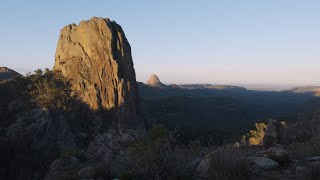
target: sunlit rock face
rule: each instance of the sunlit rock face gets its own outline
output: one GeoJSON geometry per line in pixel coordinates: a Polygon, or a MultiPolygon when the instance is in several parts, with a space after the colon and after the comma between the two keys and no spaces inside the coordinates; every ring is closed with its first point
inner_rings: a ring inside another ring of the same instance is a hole
{"type": "Polygon", "coordinates": [[[138,91],[131,53],[131,48],[120,25],[115,22],[108,19],[94,17],[87,21],[83,21],[78,25],[72,24],[64,27],[61,31],[56,51],[55,59],[54,70],[60,70],[64,76],[70,80],[73,89],[83,101],[87,103],[93,110],[106,110],[115,114],[114,118],[120,122],[124,122],[128,124],[135,121],[135,115],[137,111],[138,103],[138,91]]]}
{"type": "Polygon", "coordinates": [[[166,85],[163,84],[158,77],[159,76],[157,76],[154,74],[153,73],[147,82],[147,85],[152,87],[165,88],[166,88],[166,85]]]}

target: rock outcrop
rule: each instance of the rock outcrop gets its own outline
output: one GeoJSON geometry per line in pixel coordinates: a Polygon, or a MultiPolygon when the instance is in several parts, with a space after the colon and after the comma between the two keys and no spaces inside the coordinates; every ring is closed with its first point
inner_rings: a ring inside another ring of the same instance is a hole
{"type": "Polygon", "coordinates": [[[158,77],[159,76],[157,76],[154,74],[153,73],[147,82],[147,85],[153,87],[162,88],[166,88],[167,86],[162,83],[158,77]]]}
{"type": "Polygon", "coordinates": [[[72,24],[64,27],[61,31],[56,51],[54,69],[61,71],[63,75],[70,80],[73,90],[78,93],[81,99],[89,105],[94,110],[106,110],[113,113],[116,120],[122,124],[135,124],[135,116],[137,111],[138,97],[138,91],[131,54],[131,48],[120,25],[115,22],[108,19],[94,17],[87,21],[83,21],[78,25],[72,24]]]}
{"type": "Polygon", "coordinates": [[[275,120],[269,120],[268,124],[267,125],[266,132],[263,138],[263,147],[266,149],[276,146],[278,144],[282,144],[284,140],[283,129],[284,129],[284,125],[275,120]]]}
{"type": "Polygon", "coordinates": [[[168,86],[171,88],[178,89],[182,89],[179,87],[180,86],[176,84],[172,84],[168,86]]]}
{"type": "MultiPolygon", "coordinates": [[[[27,77],[13,78],[9,81],[0,82],[0,141],[2,137],[7,141],[1,142],[0,152],[9,157],[0,163],[0,179],[45,179],[49,180],[66,179],[71,179],[69,170],[75,171],[71,175],[87,177],[92,176],[92,164],[109,163],[114,157],[118,153],[130,143],[137,133],[137,127],[140,123],[137,113],[138,109],[138,91],[131,54],[131,49],[122,29],[119,25],[109,19],[93,18],[88,21],[83,21],[78,25],[68,25],[62,29],[56,52],[54,71],[48,70],[31,75],[27,77]],[[2,148],[9,144],[8,148],[2,148]]],[[[5,73],[10,72],[8,68],[1,68],[0,71],[5,73]]]]}
{"type": "Polygon", "coordinates": [[[13,77],[16,76],[21,76],[20,74],[6,67],[0,67],[0,81],[4,80],[8,80],[13,77]]]}
{"type": "MultiPolygon", "coordinates": [[[[269,149],[257,152],[258,154],[263,155],[263,156],[278,162],[279,163],[283,165],[283,164],[287,164],[291,163],[291,161],[288,152],[283,149],[284,148],[278,147],[270,147],[269,149]]],[[[282,145],[277,145],[280,146],[282,145]]]]}
{"type": "Polygon", "coordinates": [[[254,160],[254,162],[257,166],[258,167],[264,170],[268,170],[277,169],[280,165],[279,163],[273,160],[266,157],[256,157],[254,160]]]}

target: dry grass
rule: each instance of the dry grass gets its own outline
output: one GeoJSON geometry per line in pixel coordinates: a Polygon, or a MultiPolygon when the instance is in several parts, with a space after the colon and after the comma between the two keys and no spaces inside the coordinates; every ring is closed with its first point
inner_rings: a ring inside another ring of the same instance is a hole
{"type": "Polygon", "coordinates": [[[194,159],[194,155],[191,150],[185,147],[177,145],[175,137],[176,131],[170,132],[162,125],[155,125],[149,132],[149,136],[145,138],[137,139],[127,150],[123,155],[118,157],[116,162],[120,167],[114,170],[114,173],[119,175],[123,179],[162,179],[193,179],[193,173],[195,166],[192,162],[194,159]]]}
{"type": "Polygon", "coordinates": [[[315,166],[311,168],[306,172],[305,176],[305,180],[319,180],[320,176],[320,165],[316,166],[315,166]]]}
{"type": "Polygon", "coordinates": [[[250,170],[249,163],[246,156],[246,152],[242,150],[244,149],[234,148],[229,147],[227,148],[221,148],[217,150],[213,153],[211,155],[211,166],[212,168],[208,171],[210,171],[211,179],[224,180],[246,180],[250,178],[250,170]]]}
{"type": "Polygon", "coordinates": [[[300,160],[304,159],[308,157],[316,156],[320,154],[320,128],[319,121],[312,121],[308,122],[305,122],[306,126],[307,126],[306,131],[311,132],[312,136],[311,138],[303,141],[295,141],[287,146],[286,148],[293,158],[300,160]]]}
{"type": "Polygon", "coordinates": [[[302,160],[308,157],[316,156],[320,154],[320,135],[319,135],[312,137],[309,141],[305,142],[295,142],[291,144],[286,148],[290,154],[294,159],[302,160]]]}

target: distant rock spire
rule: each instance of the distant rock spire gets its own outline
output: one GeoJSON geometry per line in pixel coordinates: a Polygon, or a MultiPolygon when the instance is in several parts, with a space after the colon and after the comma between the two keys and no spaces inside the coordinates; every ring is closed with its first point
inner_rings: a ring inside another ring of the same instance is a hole
{"type": "Polygon", "coordinates": [[[161,82],[159,78],[154,74],[153,73],[147,82],[147,85],[153,87],[164,88],[168,87],[162,83],[161,82]]]}

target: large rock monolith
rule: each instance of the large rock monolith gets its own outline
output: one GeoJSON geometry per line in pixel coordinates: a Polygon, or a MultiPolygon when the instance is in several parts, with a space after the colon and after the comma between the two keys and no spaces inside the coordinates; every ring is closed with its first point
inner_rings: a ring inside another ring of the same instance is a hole
{"type": "Polygon", "coordinates": [[[122,124],[135,124],[135,116],[137,111],[138,97],[138,91],[131,53],[131,48],[120,25],[115,22],[108,19],[94,17],[87,21],[83,21],[78,25],[72,24],[64,27],[61,31],[56,51],[54,69],[62,72],[63,76],[67,77],[70,81],[73,89],[83,101],[89,105],[92,110],[105,110],[114,113],[114,119],[122,124]]]}

